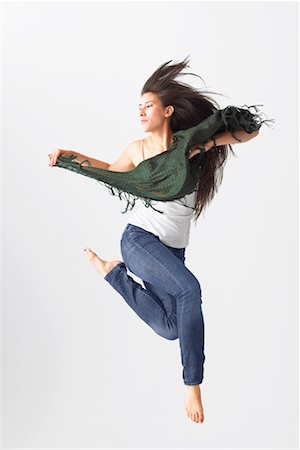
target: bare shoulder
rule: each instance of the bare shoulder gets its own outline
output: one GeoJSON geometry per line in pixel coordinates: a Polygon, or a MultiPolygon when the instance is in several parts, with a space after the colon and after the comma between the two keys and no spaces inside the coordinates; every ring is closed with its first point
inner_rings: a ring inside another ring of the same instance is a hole
{"type": "Polygon", "coordinates": [[[129,156],[135,167],[140,163],[143,159],[141,151],[141,139],[140,139],[133,141],[128,145],[127,150],[129,156]]]}
{"type": "Polygon", "coordinates": [[[130,143],[124,150],[120,156],[116,161],[109,165],[109,170],[114,171],[120,171],[120,172],[133,170],[139,162],[138,160],[138,156],[139,140],[130,143]]]}
{"type": "Polygon", "coordinates": [[[140,149],[141,147],[141,139],[139,139],[134,141],[133,141],[129,144],[127,148],[129,149],[129,152],[135,152],[135,151],[140,149]]]}

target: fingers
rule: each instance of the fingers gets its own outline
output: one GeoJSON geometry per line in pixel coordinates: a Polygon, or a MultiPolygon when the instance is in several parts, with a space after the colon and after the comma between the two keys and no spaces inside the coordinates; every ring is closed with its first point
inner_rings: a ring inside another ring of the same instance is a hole
{"type": "Polygon", "coordinates": [[[57,159],[62,152],[60,149],[56,149],[58,150],[55,150],[53,154],[48,154],[49,159],[48,161],[48,165],[51,166],[55,165],[57,161],[57,159]]]}
{"type": "Polygon", "coordinates": [[[53,155],[52,154],[48,154],[49,160],[48,161],[48,165],[51,166],[53,165],[53,155]]]}
{"type": "Polygon", "coordinates": [[[197,154],[200,153],[200,149],[190,149],[189,152],[189,159],[190,159],[197,154]]]}

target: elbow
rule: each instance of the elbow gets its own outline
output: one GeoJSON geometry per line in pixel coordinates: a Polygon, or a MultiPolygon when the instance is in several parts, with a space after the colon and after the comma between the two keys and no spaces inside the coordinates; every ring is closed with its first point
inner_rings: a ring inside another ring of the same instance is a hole
{"type": "Polygon", "coordinates": [[[249,136],[249,140],[250,140],[256,137],[259,133],[259,131],[257,130],[252,132],[247,136],[249,136]]]}

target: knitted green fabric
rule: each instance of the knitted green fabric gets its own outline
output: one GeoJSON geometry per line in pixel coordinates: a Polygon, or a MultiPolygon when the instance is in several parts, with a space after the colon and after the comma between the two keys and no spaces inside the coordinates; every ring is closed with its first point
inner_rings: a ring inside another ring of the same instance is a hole
{"type": "Polygon", "coordinates": [[[201,162],[203,158],[204,150],[189,159],[189,148],[197,144],[203,144],[215,135],[229,130],[234,137],[234,131],[243,130],[250,133],[259,129],[263,123],[271,120],[262,120],[258,111],[257,105],[250,106],[245,108],[230,106],[216,111],[194,127],[174,133],[172,145],[164,152],[142,161],[132,170],[125,172],[112,171],[92,166],[88,159],[80,163],[74,161],[76,154],[65,157],[61,156],[57,159],[56,166],[69,170],[94,179],[108,187],[113,195],[118,195],[122,201],[122,193],[127,201],[127,207],[122,213],[126,212],[130,205],[132,210],[135,204],[135,200],[139,198],[143,200],[146,206],[152,206],[151,200],[170,201],[181,198],[195,190],[197,182],[201,174],[201,162]],[[255,109],[255,113],[250,112],[251,107],[255,109]],[[89,166],[83,166],[85,162],[89,166]]]}

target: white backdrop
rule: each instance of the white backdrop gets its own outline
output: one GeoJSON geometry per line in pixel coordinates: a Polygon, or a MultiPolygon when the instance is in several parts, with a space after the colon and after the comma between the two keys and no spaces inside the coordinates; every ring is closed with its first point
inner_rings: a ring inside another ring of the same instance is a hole
{"type": "Polygon", "coordinates": [[[2,448],[114,448],[285,449],[298,447],[298,29],[298,2],[65,2],[3,2],[2,171],[3,256],[2,323],[2,448]],[[87,245],[105,260],[121,259],[120,238],[128,219],[122,212],[127,204],[95,181],[56,167],[48,167],[48,154],[58,148],[70,149],[107,162],[115,161],[130,141],[143,137],[138,114],[139,95],[144,82],[160,64],[169,60],[180,62],[189,54],[191,58],[189,71],[203,76],[206,86],[198,78],[185,76],[180,80],[226,95],[214,97],[221,106],[262,104],[265,114],[276,121],[271,128],[263,124],[258,137],[246,143],[232,146],[238,158],[230,157],[225,168],[223,183],[213,201],[196,225],[192,222],[190,242],[186,255],[186,265],[199,279],[202,289],[206,339],[206,359],[202,395],[205,423],[195,425],[184,412],[185,387],[183,383],[178,340],[168,341],[155,334],[128,306],[123,299],[94,269],[82,249],[87,245]]]}

